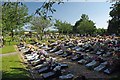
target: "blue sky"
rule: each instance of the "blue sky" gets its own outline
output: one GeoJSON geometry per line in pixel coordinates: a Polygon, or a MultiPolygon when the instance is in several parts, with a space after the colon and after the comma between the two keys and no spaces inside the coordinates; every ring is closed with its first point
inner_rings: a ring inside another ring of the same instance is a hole
{"type": "MultiPolygon", "coordinates": [[[[88,15],[90,20],[93,20],[97,28],[103,28],[107,29],[108,23],[106,22],[110,19],[109,15],[111,3],[105,2],[65,2],[64,4],[58,5],[54,5],[54,7],[57,11],[53,14],[53,16],[55,19],[59,19],[63,21],[66,21],[72,24],[73,26],[77,20],[79,20],[82,14],[86,14],[88,15]]],[[[43,2],[24,2],[27,6],[29,10],[29,14],[30,14],[34,13],[37,8],[41,6],[43,2]]]]}

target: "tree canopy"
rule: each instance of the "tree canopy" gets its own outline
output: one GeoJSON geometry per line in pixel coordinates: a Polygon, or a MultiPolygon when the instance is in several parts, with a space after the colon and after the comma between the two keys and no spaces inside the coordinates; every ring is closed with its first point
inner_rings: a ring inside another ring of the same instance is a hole
{"type": "Polygon", "coordinates": [[[120,1],[116,2],[116,3],[112,5],[111,9],[112,9],[109,14],[112,18],[113,19],[109,20],[108,31],[109,34],[114,34],[112,33],[119,34],[120,32],[120,1]]]}
{"type": "Polygon", "coordinates": [[[95,30],[95,33],[101,35],[106,34],[107,30],[108,29],[99,28],[95,30]]]}
{"type": "Polygon", "coordinates": [[[43,33],[45,28],[47,28],[51,26],[51,24],[50,20],[46,19],[45,19],[42,17],[33,17],[30,23],[32,24],[31,29],[32,30],[36,31],[38,34],[43,33]]]}
{"type": "Polygon", "coordinates": [[[29,22],[29,21],[31,17],[31,16],[28,15],[28,8],[26,7],[27,6],[20,2],[6,2],[2,4],[2,31],[4,31],[4,33],[7,32],[11,32],[11,36],[13,37],[14,35],[14,31],[17,30],[21,29],[25,24],[25,23],[29,22]]]}
{"type": "Polygon", "coordinates": [[[95,30],[96,29],[95,24],[91,19],[90,21],[88,15],[84,14],[82,14],[81,19],[77,21],[73,27],[73,31],[81,34],[93,34],[95,30]]]}
{"type": "Polygon", "coordinates": [[[57,28],[60,34],[61,33],[68,33],[72,32],[72,25],[71,24],[67,22],[63,22],[59,20],[56,20],[55,27],[57,27],[57,28]]]}

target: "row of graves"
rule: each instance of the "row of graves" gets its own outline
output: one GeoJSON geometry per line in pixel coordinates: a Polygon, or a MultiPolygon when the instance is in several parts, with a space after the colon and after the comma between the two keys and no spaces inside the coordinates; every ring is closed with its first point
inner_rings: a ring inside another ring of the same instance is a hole
{"type": "Polygon", "coordinates": [[[35,80],[63,80],[68,79],[66,80],[72,79],[74,75],[72,74],[70,74],[64,73],[66,68],[68,68],[68,65],[63,63],[57,62],[56,58],[50,57],[48,53],[49,52],[47,52],[43,49],[38,49],[38,48],[33,46],[33,45],[22,43],[21,42],[18,46],[19,52],[20,50],[23,54],[22,53],[25,62],[27,65],[28,70],[30,73],[32,77],[30,78],[33,78],[35,80]]]}
{"type": "Polygon", "coordinates": [[[63,40],[57,40],[54,42],[49,41],[48,40],[49,44],[44,44],[46,43],[41,44],[37,42],[32,43],[32,45],[36,46],[38,49],[37,49],[30,47],[29,49],[27,44],[22,44],[18,45],[19,50],[22,51],[23,51],[24,54],[23,55],[26,60],[27,61],[29,70],[31,74],[35,80],[57,80],[85,80],[85,75],[80,77],[81,76],[75,77],[75,75],[74,74],[65,72],[68,67],[69,69],[69,65],[64,63],[58,62],[56,58],[49,55],[53,54],[52,55],[60,56],[61,58],[65,58],[71,61],[71,63],[78,62],[76,63],[85,66],[87,70],[95,71],[99,73],[104,73],[104,75],[111,75],[115,73],[119,73],[120,61],[120,40],[117,38],[112,37],[108,36],[104,37],[90,37],[92,38],[82,37],[74,39],[66,39],[66,38],[63,40]]]}
{"type": "Polygon", "coordinates": [[[72,39],[64,41],[58,41],[55,43],[53,43],[51,44],[52,48],[48,51],[53,53],[53,52],[57,55],[68,58],[69,59],[71,59],[71,61],[77,61],[79,65],[80,64],[85,65],[86,68],[96,71],[105,73],[106,74],[110,74],[114,73],[118,71],[120,71],[119,69],[120,65],[119,62],[120,64],[120,40],[116,38],[111,37],[101,38],[103,37],[98,38],[94,38],[88,39],[90,38],[86,38],[82,37],[84,38],[77,40],[72,39]]]}

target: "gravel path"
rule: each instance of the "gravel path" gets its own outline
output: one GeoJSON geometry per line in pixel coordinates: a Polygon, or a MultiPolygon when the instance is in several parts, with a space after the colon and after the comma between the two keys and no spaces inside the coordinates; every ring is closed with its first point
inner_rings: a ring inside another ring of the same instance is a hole
{"type": "Polygon", "coordinates": [[[18,53],[19,52],[12,52],[12,53],[0,54],[0,57],[5,56],[14,55],[18,53]]]}

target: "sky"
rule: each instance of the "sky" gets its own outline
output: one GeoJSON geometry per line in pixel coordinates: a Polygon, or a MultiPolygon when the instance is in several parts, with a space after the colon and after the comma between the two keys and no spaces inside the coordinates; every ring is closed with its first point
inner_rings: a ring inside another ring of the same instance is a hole
{"type": "MultiPolygon", "coordinates": [[[[57,4],[53,6],[56,10],[56,11],[53,15],[52,13],[53,18],[58,19],[64,22],[65,21],[71,23],[73,26],[77,20],[78,21],[81,17],[82,14],[86,14],[88,15],[90,20],[92,20],[95,24],[97,28],[102,28],[107,29],[108,25],[107,21],[110,19],[109,13],[110,11],[111,3],[103,1],[104,2],[100,1],[102,2],[94,2],[95,1],[93,0],[93,2],[92,1],[90,2],[66,2],[63,4],[57,5],[57,4]]],[[[23,2],[27,5],[29,12],[29,14],[31,14],[35,12],[35,10],[41,6],[43,2],[23,2]]]]}
{"type": "MultiPolygon", "coordinates": [[[[72,2],[100,2],[113,1],[111,0],[62,0],[65,2],[69,2],[67,1],[72,2]]],[[[0,0],[2,1],[6,1],[6,2],[10,1],[15,2],[17,1],[22,2],[20,1],[25,2],[43,2],[47,0],[0,0]]],[[[51,1],[55,1],[57,0],[53,0],[51,1]]],[[[112,0],[114,1],[116,0],[112,0]]]]}

